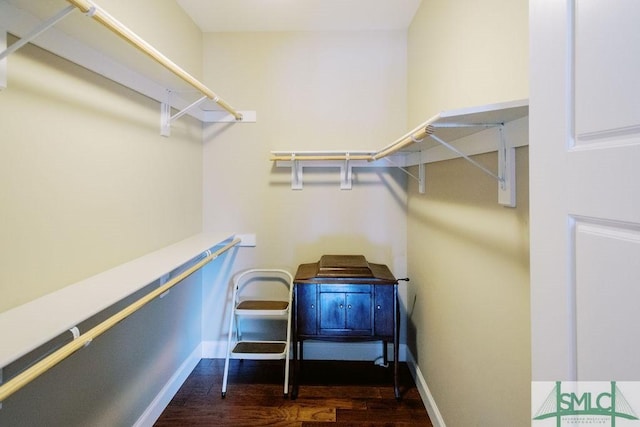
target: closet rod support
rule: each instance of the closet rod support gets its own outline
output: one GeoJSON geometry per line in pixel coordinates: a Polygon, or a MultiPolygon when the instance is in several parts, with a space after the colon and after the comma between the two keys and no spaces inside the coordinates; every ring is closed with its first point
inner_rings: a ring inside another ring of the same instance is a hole
{"type": "Polygon", "coordinates": [[[507,207],[516,207],[516,168],[515,164],[516,160],[515,155],[515,147],[508,147],[504,126],[503,124],[499,129],[500,139],[498,153],[498,160],[499,174],[501,178],[498,189],[498,203],[507,207]]]}
{"type": "Polygon", "coordinates": [[[208,98],[205,96],[203,96],[179,112],[169,118],[171,122],[181,117],[185,114],[192,108],[200,104],[206,100],[208,98]]]}
{"type": "Polygon", "coordinates": [[[301,162],[296,159],[296,155],[292,153],[291,158],[292,163],[291,170],[291,186],[292,190],[302,190],[303,186],[303,167],[301,162]]]}
{"type": "Polygon", "coordinates": [[[0,61],[9,55],[33,40],[47,30],[66,17],[76,9],[74,6],[70,5],[59,12],[55,15],[44,21],[40,25],[36,26],[33,30],[0,53],[0,61]]]}
{"type": "Polygon", "coordinates": [[[454,152],[487,174],[494,178],[500,182],[504,179],[473,159],[469,156],[457,148],[450,144],[433,134],[428,135],[437,142],[446,148],[454,152]]]}
{"type": "Polygon", "coordinates": [[[418,176],[416,176],[410,172],[409,172],[407,168],[400,165],[393,161],[392,158],[388,157],[383,157],[382,161],[383,160],[385,160],[393,166],[399,169],[403,172],[408,176],[414,179],[419,182],[420,182],[421,178],[418,176]]]}
{"type": "Polygon", "coordinates": [[[203,96],[174,115],[171,115],[171,108],[170,99],[171,91],[167,90],[167,101],[161,104],[161,128],[160,135],[166,137],[170,136],[171,123],[175,120],[181,117],[186,114],[189,110],[205,101],[207,98],[207,96],[203,96]]]}
{"type": "Polygon", "coordinates": [[[426,164],[422,163],[421,162],[418,166],[419,177],[418,178],[419,193],[421,194],[425,194],[426,192],[426,164]]]}
{"type": "Polygon", "coordinates": [[[345,159],[341,167],[341,190],[352,190],[352,168],[350,162],[350,154],[347,152],[345,155],[345,159]]]}
{"type": "Polygon", "coordinates": [[[74,340],[79,338],[81,334],[79,328],[76,326],[73,327],[69,329],[69,331],[72,335],[74,340]]]}

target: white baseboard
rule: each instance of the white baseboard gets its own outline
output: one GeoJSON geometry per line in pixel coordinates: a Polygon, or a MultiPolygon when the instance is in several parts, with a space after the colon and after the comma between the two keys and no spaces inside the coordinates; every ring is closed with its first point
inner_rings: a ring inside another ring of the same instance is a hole
{"type": "Polygon", "coordinates": [[[419,368],[410,350],[406,349],[406,361],[414,380],[431,421],[434,427],[446,427],[444,420],[438,409],[435,401],[419,368]]]}
{"type": "Polygon", "coordinates": [[[204,341],[201,343],[202,351],[202,358],[213,359],[223,359],[226,357],[227,345],[227,341],[204,341]]]}
{"type": "Polygon", "coordinates": [[[188,357],[165,385],[147,408],[134,424],[134,427],[151,427],[155,423],[184,382],[202,358],[202,345],[199,345],[188,357]]]}

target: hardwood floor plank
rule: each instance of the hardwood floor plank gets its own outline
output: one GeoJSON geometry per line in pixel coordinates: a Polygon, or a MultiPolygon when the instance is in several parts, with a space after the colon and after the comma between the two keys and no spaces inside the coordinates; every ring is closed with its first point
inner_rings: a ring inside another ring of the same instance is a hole
{"type": "Polygon", "coordinates": [[[370,362],[306,361],[298,398],[294,400],[283,397],[283,375],[281,361],[231,361],[226,398],[221,399],[221,389],[224,360],[214,359],[202,359],[154,425],[158,427],[181,426],[229,426],[240,427],[249,426],[302,427],[331,426],[344,427],[351,426],[366,427],[397,426],[432,426],[406,364],[401,365],[401,389],[404,398],[398,402],[394,397],[391,370],[375,366],[370,362]]]}
{"type": "Polygon", "coordinates": [[[306,396],[302,398],[300,397],[293,401],[300,405],[321,406],[323,405],[333,407],[337,409],[350,409],[367,410],[367,402],[365,399],[329,397],[320,396],[316,398],[310,396],[306,396]]]}
{"type": "Polygon", "coordinates": [[[364,386],[351,386],[347,385],[341,386],[324,386],[300,385],[299,390],[299,396],[307,398],[317,398],[335,396],[348,396],[353,399],[381,399],[382,397],[379,387],[362,385],[364,386]]]}
{"type": "Polygon", "coordinates": [[[210,409],[191,407],[183,407],[169,415],[161,417],[155,425],[159,426],[168,425],[179,425],[181,421],[193,425],[223,425],[242,426],[265,425],[284,425],[299,424],[303,421],[328,422],[336,422],[336,409],[328,407],[306,407],[298,405],[286,405],[280,407],[246,406],[239,408],[222,408],[210,409]]]}
{"type": "Polygon", "coordinates": [[[425,420],[421,417],[416,417],[414,409],[404,409],[397,408],[393,410],[385,409],[372,409],[368,408],[366,411],[356,410],[349,410],[341,409],[337,410],[336,421],[341,422],[374,423],[383,420],[391,419],[395,422],[400,423],[412,423],[416,425],[421,421],[426,423],[422,425],[431,425],[430,421],[425,420]]]}
{"type": "Polygon", "coordinates": [[[423,424],[420,422],[411,422],[407,423],[403,422],[378,421],[376,422],[339,422],[328,424],[324,423],[306,422],[301,423],[301,427],[432,427],[432,423],[423,424]]]}

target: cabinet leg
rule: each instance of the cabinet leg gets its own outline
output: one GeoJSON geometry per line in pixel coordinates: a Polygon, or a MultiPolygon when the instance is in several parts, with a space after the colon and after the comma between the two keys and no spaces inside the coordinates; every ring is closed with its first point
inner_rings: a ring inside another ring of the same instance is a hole
{"type": "Polygon", "coordinates": [[[398,297],[397,284],[394,287],[394,301],[395,299],[394,310],[395,314],[394,319],[395,324],[393,349],[394,353],[394,392],[396,400],[401,400],[401,396],[399,388],[399,346],[400,324],[400,314],[398,297]]]}
{"type": "Polygon", "coordinates": [[[399,365],[398,361],[394,361],[394,394],[397,401],[401,400],[402,398],[399,387],[399,368],[398,370],[399,365]]]}

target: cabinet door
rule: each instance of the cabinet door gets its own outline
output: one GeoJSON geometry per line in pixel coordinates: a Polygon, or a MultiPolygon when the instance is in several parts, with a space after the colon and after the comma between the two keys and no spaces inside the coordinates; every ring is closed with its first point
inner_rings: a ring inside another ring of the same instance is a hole
{"type": "Polygon", "coordinates": [[[317,300],[317,285],[311,284],[297,284],[296,287],[296,325],[298,334],[307,335],[317,335],[317,309],[318,305],[317,300]]]}
{"type": "Polygon", "coordinates": [[[394,332],[394,286],[386,285],[377,285],[374,290],[375,296],[374,310],[375,328],[375,335],[380,336],[393,336],[394,332]]]}
{"type": "Polygon", "coordinates": [[[346,300],[346,329],[357,331],[367,331],[371,333],[371,293],[348,293],[345,298],[346,300]]]}
{"type": "Polygon", "coordinates": [[[320,329],[325,330],[341,330],[345,329],[346,323],[346,314],[345,310],[346,302],[346,293],[338,293],[320,292],[320,329]]]}
{"type": "Polygon", "coordinates": [[[369,336],[373,334],[372,310],[372,287],[368,285],[337,285],[321,284],[319,291],[319,334],[329,336],[369,336]]]}

